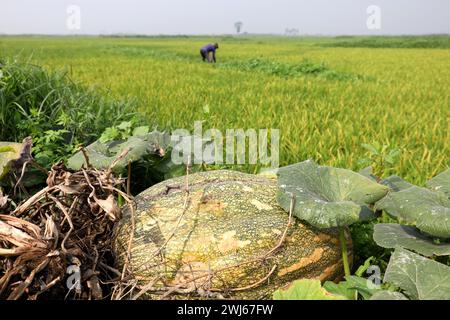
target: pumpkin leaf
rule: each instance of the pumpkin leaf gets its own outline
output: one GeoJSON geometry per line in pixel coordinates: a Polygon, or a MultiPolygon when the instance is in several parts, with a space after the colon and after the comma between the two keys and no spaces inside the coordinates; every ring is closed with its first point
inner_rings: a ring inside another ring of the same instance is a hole
{"type": "Polygon", "coordinates": [[[289,211],[291,202],[291,194],[295,195],[294,215],[299,218],[318,228],[326,228],[347,226],[361,220],[366,220],[374,216],[368,205],[376,202],[388,192],[389,188],[379,184],[359,174],[349,170],[323,166],[319,166],[312,161],[306,161],[301,163],[278,169],[278,184],[279,188],[278,201],[283,210],[289,211]]]}
{"type": "Polygon", "coordinates": [[[371,281],[365,278],[354,276],[348,276],[347,275],[346,280],[349,284],[350,288],[355,289],[365,300],[369,300],[372,295],[376,292],[380,290],[378,286],[373,285],[373,287],[370,287],[369,284],[370,282],[372,285],[371,281]]]}
{"type": "Polygon", "coordinates": [[[450,238],[450,201],[444,193],[434,192],[424,188],[414,186],[397,192],[390,193],[376,204],[375,208],[384,210],[389,214],[397,218],[402,219],[411,224],[415,224],[418,229],[435,237],[450,238]]]}
{"type": "Polygon", "coordinates": [[[411,299],[428,300],[443,300],[450,299],[450,267],[421,256],[410,251],[397,247],[391,257],[384,278],[384,282],[389,282],[402,289],[407,296],[411,299]]]}
{"type": "Polygon", "coordinates": [[[323,288],[321,287],[321,283],[319,280],[305,279],[301,279],[293,282],[288,288],[284,289],[279,289],[273,293],[273,299],[276,300],[345,300],[345,297],[337,295],[333,295],[323,288]]]}
{"type": "Polygon", "coordinates": [[[398,176],[394,175],[392,175],[381,182],[382,184],[387,186],[391,189],[396,192],[407,189],[414,186],[414,185],[404,180],[398,176]]]}
{"type": "Polygon", "coordinates": [[[323,288],[330,293],[335,295],[344,297],[349,300],[357,300],[357,291],[353,288],[351,288],[351,284],[349,282],[345,281],[339,282],[340,283],[335,283],[331,281],[327,281],[323,284],[323,288]]]}
{"type": "Polygon", "coordinates": [[[374,227],[374,234],[373,236],[376,243],[383,248],[392,248],[401,247],[410,250],[412,250],[420,254],[428,257],[437,256],[443,256],[450,255],[450,243],[436,244],[430,238],[423,234],[415,227],[396,224],[376,224],[374,227]]]}
{"type": "Polygon", "coordinates": [[[434,191],[444,193],[450,200],[450,169],[447,169],[447,170],[433,178],[427,183],[427,187],[434,191]]]}
{"type": "MultiPolygon", "coordinates": [[[[144,161],[151,161],[151,157],[160,158],[164,155],[165,149],[169,146],[170,140],[170,135],[165,133],[155,131],[145,135],[133,136],[124,141],[120,140],[103,143],[99,140],[85,148],[89,159],[90,164],[97,169],[106,169],[127,149],[130,151],[119,161],[118,161],[113,170],[116,173],[124,173],[129,162],[144,161]]],[[[85,160],[81,151],[72,156],[68,161],[68,167],[74,170],[78,170],[85,164],[85,160]]]]}
{"type": "Polygon", "coordinates": [[[354,276],[347,276],[345,281],[348,285],[348,288],[351,289],[356,290],[365,300],[369,300],[372,295],[376,292],[380,290],[379,286],[375,286],[370,280],[362,277],[354,276]]]}
{"type": "Polygon", "coordinates": [[[382,290],[375,293],[374,294],[370,299],[371,300],[408,300],[406,296],[399,292],[384,290],[382,290]]]}
{"type": "Polygon", "coordinates": [[[20,159],[20,155],[22,147],[22,144],[18,143],[6,142],[0,142],[0,180],[2,180],[10,170],[11,163],[16,160],[20,159]]]}
{"type": "Polygon", "coordinates": [[[118,205],[113,195],[109,195],[106,199],[101,199],[97,198],[94,194],[94,200],[102,209],[106,214],[111,221],[116,221],[120,216],[120,210],[118,205]]]}
{"type": "Polygon", "coordinates": [[[374,181],[378,180],[377,179],[377,178],[373,173],[373,169],[371,165],[360,170],[358,173],[374,181]]]}

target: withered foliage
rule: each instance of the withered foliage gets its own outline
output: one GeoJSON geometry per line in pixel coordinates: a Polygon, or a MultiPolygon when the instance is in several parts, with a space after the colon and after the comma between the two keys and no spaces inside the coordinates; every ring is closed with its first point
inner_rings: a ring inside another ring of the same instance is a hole
{"type": "MultiPolygon", "coordinates": [[[[89,160],[86,155],[86,166],[77,172],[70,171],[61,163],[54,165],[48,175],[45,187],[12,210],[7,196],[0,194],[0,299],[108,299],[117,288],[125,280],[126,267],[119,271],[115,269],[112,242],[114,225],[120,218],[120,210],[116,199],[122,199],[125,205],[132,205],[132,200],[124,191],[124,180],[113,176],[112,171],[114,162],[108,170],[98,170],[89,165],[89,160]]],[[[115,163],[127,153],[123,153],[115,163]]]]}

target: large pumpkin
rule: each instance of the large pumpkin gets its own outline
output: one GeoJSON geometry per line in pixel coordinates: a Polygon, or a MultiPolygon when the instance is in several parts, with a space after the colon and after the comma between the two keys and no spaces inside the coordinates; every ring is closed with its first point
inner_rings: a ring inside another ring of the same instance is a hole
{"type": "MultiPolygon", "coordinates": [[[[300,223],[295,217],[288,230],[289,215],[276,204],[277,184],[276,179],[230,171],[210,171],[164,181],[148,189],[136,197],[136,208],[134,214],[135,226],[129,265],[135,277],[143,284],[153,283],[150,298],[231,298],[252,299],[269,298],[275,289],[296,279],[305,278],[316,278],[322,280],[332,280],[341,276],[342,267],[340,246],[336,230],[321,231],[300,223]]],[[[116,231],[115,249],[120,262],[124,263],[132,228],[130,209],[125,207],[123,217],[116,231]]]]}

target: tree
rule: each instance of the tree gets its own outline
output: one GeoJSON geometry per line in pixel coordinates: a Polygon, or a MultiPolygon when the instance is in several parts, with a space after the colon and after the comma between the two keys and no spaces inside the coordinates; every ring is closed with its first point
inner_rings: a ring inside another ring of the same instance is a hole
{"type": "Polygon", "coordinates": [[[236,31],[238,34],[240,33],[242,29],[243,23],[239,21],[240,22],[237,22],[234,24],[236,31]]]}

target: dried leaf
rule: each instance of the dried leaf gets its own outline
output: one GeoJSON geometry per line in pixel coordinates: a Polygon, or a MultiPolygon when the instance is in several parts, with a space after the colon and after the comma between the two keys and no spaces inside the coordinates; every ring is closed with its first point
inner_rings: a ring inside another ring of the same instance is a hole
{"type": "Polygon", "coordinates": [[[100,206],[107,215],[112,221],[116,221],[120,216],[120,210],[115,199],[113,195],[109,195],[106,200],[100,199],[96,197],[94,197],[95,202],[100,206]]]}
{"type": "Polygon", "coordinates": [[[0,190],[0,210],[3,210],[7,208],[8,206],[8,196],[4,196],[1,189],[0,190]]]}

